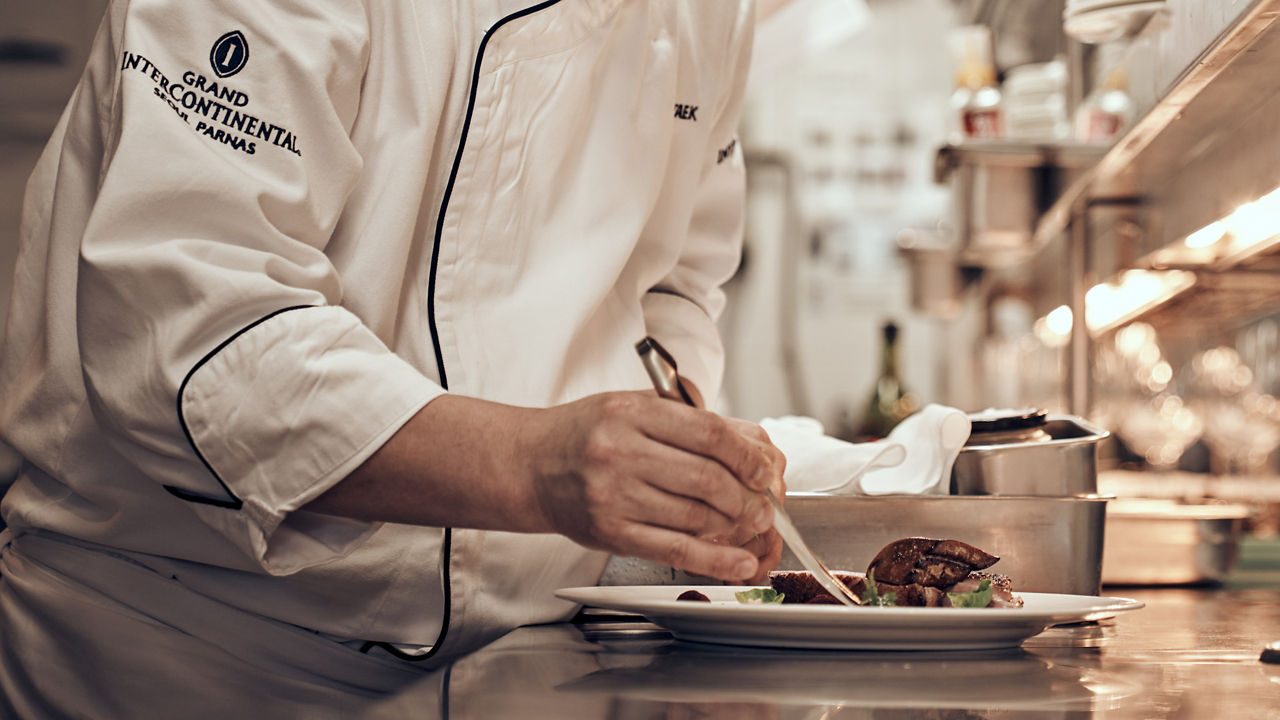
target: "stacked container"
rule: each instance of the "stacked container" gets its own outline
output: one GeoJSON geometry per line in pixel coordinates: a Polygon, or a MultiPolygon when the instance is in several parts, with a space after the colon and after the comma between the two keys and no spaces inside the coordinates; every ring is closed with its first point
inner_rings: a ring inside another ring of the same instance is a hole
{"type": "MultiPolygon", "coordinates": [[[[1107,498],[1097,494],[1097,445],[1110,434],[1072,416],[1029,412],[972,414],[973,431],[952,472],[951,496],[894,495],[878,496],[789,496],[787,509],[815,553],[831,567],[861,571],[880,548],[897,539],[912,536],[959,539],[1002,558],[991,570],[1010,576],[1015,591],[1097,595],[1100,590],[1107,498]]],[[[781,568],[798,569],[800,564],[785,550],[781,568]]]]}

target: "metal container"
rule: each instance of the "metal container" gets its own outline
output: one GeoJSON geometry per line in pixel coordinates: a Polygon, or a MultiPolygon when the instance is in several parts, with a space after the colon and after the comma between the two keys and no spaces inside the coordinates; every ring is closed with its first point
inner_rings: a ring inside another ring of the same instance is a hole
{"type": "Polygon", "coordinates": [[[1145,499],[1118,500],[1108,512],[1102,571],[1102,582],[1111,584],[1166,585],[1219,583],[1225,579],[1237,560],[1243,522],[1250,514],[1249,508],[1238,505],[1182,504],[1170,501],[1145,499]]]}
{"type": "MultiPolygon", "coordinates": [[[[788,513],[814,552],[831,568],[862,572],[881,547],[902,537],[917,536],[961,540],[1002,558],[990,570],[1010,576],[1015,591],[1097,595],[1100,590],[1107,498],[1095,495],[1064,497],[1009,496],[836,496],[792,494],[786,498],[788,513]]],[[[780,569],[800,569],[799,563],[788,550],[784,550],[780,569]]]]}
{"type": "Polygon", "coordinates": [[[1043,428],[1049,438],[1031,441],[968,445],[961,449],[953,467],[951,482],[951,495],[1070,496],[1097,493],[1097,445],[1110,434],[1077,417],[1068,415],[1048,415],[1043,428]]]}
{"type": "Polygon", "coordinates": [[[935,182],[951,184],[957,231],[960,243],[958,262],[962,265],[981,267],[1009,267],[1023,262],[1033,253],[1032,238],[1037,221],[1059,195],[1100,158],[1105,148],[1089,144],[1003,141],[972,141],[940,148],[935,159],[935,182]]]}
{"type": "Polygon", "coordinates": [[[901,231],[897,238],[897,248],[899,255],[905,258],[910,268],[910,287],[912,308],[931,317],[942,319],[953,319],[959,314],[963,306],[961,292],[963,285],[962,273],[957,264],[956,253],[949,240],[944,239],[940,232],[913,228],[901,231]]]}

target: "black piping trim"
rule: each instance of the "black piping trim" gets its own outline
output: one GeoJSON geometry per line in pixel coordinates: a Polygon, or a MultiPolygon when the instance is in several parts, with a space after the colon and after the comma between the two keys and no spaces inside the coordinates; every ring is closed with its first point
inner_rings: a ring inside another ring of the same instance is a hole
{"type": "Polygon", "coordinates": [[[213,468],[196,444],[183,412],[182,399],[186,388],[190,380],[197,371],[217,354],[251,329],[283,313],[294,310],[318,307],[310,305],[301,305],[282,308],[264,316],[244,327],[225,340],[199,360],[189,371],[180,385],[177,395],[177,412],[181,428],[189,444],[198,458],[230,498],[226,499],[206,496],[166,484],[162,487],[171,494],[183,500],[236,510],[242,507],[243,501],[234,494],[213,468]]]}
{"type": "Polygon", "coordinates": [[[440,707],[442,720],[449,720],[450,716],[450,697],[451,675],[454,665],[451,663],[444,668],[443,673],[440,707]]]}
{"type": "Polygon", "coordinates": [[[646,293],[651,293],[668,295],[680,298],[688,302],[696,307],[710,318],[710,313],[702,305],[686,295],[671,289],[656,286],[649,289],[646,293]]]}
{"type": "MultiPolygon", "coordinates": [[[[443,225],[467,141],[477,95],[481,68],[486,47],[495,32],[508,23],[535,13],[558,4],[562,0],[545,0],[539,3],[501,18],[486,31],[478,46],[466,111],[458,145],[439,211],[434,235],[428,286],[428,322],[441,386],[447,390],[448,382],[435,315],[435,290],[443,225]]],[[[422,655],[407,655],[388,643],[366,643],[362,651],[377,646],[405,661],[422,661],[432,658],[442,648],[448,632],[451,613],[451,592],[450,571],[452,528],[446,527],[443,534],[441,566],[444,604],[441,630],[430,651],[422,655]]]]}
{"type": "Polygon", "coordinates": [[[361,653],[367,653],[375,647],[380,648],[401,660],[411,662],[419,662],[432,658],[441,649],[445,637],[448,631],[451,606],[451,591],[449,577],[449,567],[451,548],[452,528],[444,528],[442,555],[442,571],[444,587],[444,615],[441,630],[432,648],[426,654],[411,654],[405,653],[388,642],[367,641],[360,648],[361,653]]]}
{"type": "Polygon", "coordinates": [[[434,235],[428,287],[428,322],[436,357],[440,384],[447,389],[447,377],[435,317],[435,290],[440,247],[442,238],[444,220],[459,170],[470,128],[478,89],[479,78],[484,54],[487,44],[496,31],[508,23],[558,4],[561,0],[546,0],[540,3],[503,17],[488,29],[479,44],[473,72],[467,108],[458,146],[442,200],[434,235]]]}

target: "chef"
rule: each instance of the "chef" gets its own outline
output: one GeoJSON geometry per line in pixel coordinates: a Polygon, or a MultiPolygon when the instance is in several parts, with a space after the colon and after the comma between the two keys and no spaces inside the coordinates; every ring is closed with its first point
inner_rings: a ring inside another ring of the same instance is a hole
{"type": "Polygon", "coordinates": [[[377,691],[523,624],[566,620],[576,609],[552,591],[597,582],[610,553],[634,556],[731,581],[759,580],[778,560],[781,546],[763,490],[781,491],[782,457],[758,427],[656,397],[633,347],[645,335],[661,341],[708,405],[717,395],[723,356],[714,325],[740,249],[744,165],[735,134],[750,51],[751,3],[612,0],[381,2],[117,0],[101,24],[86,70],[28,184],[13,302],[0,355],[0,437],[21,455],[20,471],[2,506],[8,529],[0,572],[4,696],[21,712],[57,714],[68,689],[109,702],[136,695],[127,673],[149,673],[146,692],[173,695],[222,684],[237,662],[265,675],[377,691]]]}

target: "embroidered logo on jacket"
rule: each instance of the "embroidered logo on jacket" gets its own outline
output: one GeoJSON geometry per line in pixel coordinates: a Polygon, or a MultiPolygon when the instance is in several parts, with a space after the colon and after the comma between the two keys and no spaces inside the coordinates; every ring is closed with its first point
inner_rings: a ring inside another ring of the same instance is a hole
{"type": "MultiPolygon", "coordinates": [[[[235,150],[254,156],[260,146],[266,143],[300,157],[299,137],[287,127],[269,121],[255,114],[248,93],[189,70],[183,71],[180,81],[170,78],[145,56],[125,50],[122,55],[121,72],[135,71],[151,80],[155,97],[164,101],[182,121],[193,127],[196,132],[235,150]]],[[[240,45],[236,51],[241,68],[247,55],[247,46],[240,45]]],[[[223,40],[214,45],[216,52],[223,40]]],[[[222,57],[215,52],[211,59],[222,57]]],[[[228,56],[229,63],[235,59],[228,56]]]]}
{"type": "Polygon", "coordinates": [[[214,44],[211,49],[209,58],[212,69],[219,78],[226,78],[234,75],[241,71],[247,63],[249,53],[248,42],[240,30],[233,30],[222,35],[214,44]]]}

